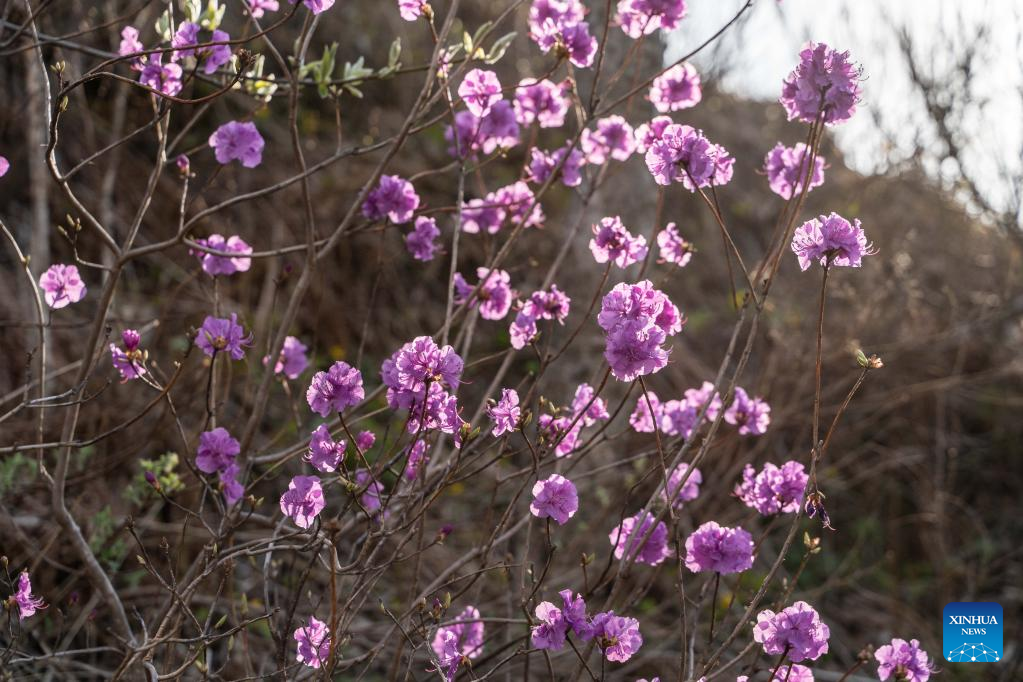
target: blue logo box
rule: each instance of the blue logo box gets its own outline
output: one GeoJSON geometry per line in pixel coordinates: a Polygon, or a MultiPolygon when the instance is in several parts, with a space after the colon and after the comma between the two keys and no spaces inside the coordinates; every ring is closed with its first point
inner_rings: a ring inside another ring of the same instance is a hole
{"type": "Polygon", "coordinates": [[[954,602],[946,605],[943,614],[943,656],[948,662],[967,663],[996,662],[1001,661],[1003,654],[1003,610],[1001,605],[991,602],[954,602]]]}

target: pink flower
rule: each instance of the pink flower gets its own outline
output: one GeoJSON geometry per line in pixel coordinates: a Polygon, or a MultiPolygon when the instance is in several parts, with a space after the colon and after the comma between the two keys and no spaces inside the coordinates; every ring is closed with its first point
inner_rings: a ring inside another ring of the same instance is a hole
{"type": "Polygon", "coordinates": [[[536,323],[536,318],[529,315],[524,311],[520,311],[516,316],[509,328],[510,342],[512,347],[517,350],[520,350],[530,343],[538,335],[538,329],[536,323]]]}
{"type": "Polygon", "coordinates": [[[205,473],[211,474],[224,470],[233,463],[236,457],[240,452],[240,443],[222,426],[201,434],[195,462],[198,469],[205,473]]]}
{"type": "Polygon", "coordinates": [[[516,391],[512,389],[502,389],[501,399],[494,405],[488,408],[487,412],[494,424],[492,435],[498,437],[505,433],[510,433],[516,430],[520,416],[519,397],[516,391]]]}
{"type": "Polygon", "coordinates": [[[127,329],[122,331],[122,339],[126,348],[122,350],[114,344],[109,345],[113,365],[121,375],[123,383],[137,378],[147,373],[145,365],[146,353],[139,349],[140,335],[136,330],[127,329]]]}
{"type": "Polygon", "coordinates": [[[278,11],[279,7],[278,0],[245,0],[252,16],[257,19],[262,17],[266,11],[274,12],[278,11]]]}
{"type": "MultiPolygon", "coordinates": [[[[510,310],[514,294],[510,286],[510,276],[505,270],[496,270],[490,271],[484,267],[479,267],[476,274],[482,283],[470,305],[474,307],[478,303],[481,318],[488,320],[499,320],[504,318],[510,310]]],[[[455,273],[454,283],[456,295],[455,302],[461,304],[468,300],[475,287],[468,284],[460,273],[455,273]]]]}
{"type": "Polygon", "coordinates": [[[754,545],[751,535],[742,528],[723,527],[713,521],[703,524],[687,538],[685,545],[686,549],[685,565],[692,572],[710,571],[722,574],[740,573],[747,570],[752,566],[754,545]]]}
{"type": "Polygon", "coordinates": [[[746,391],[740,387],[736,387],[733,402],[725,412],[724,419],[730,424],[738,426],[738,434],[743,435],[761,435],[765,433],[770,423],[770,407],[761,397],[750,398],[746,391]]]}
{"type": "Polygon", "coordinates": [[[826,124],[837,124],[849,119],[855,112],[860,93],[859,81],[862,75],[860,68],[850,60],[850,52],[839,52],[822,43],[809,42],[800,53],[800,64],[784,79],[780,101],[786,110],[789,120],[797,119],[812,124],[817,118],[819,112],[823,112],[823,119],[826,124]]]}
{"type": "Polygon", "coordinates": [[[578,497],[575,485],[569,480],[557,474],[553,474],[546,479],[537,481],[532,490],[533,500],[530,505],[530,510],[533,515],[539,518],[553,518],[559,525],[563,525],[578,511],[578,497]]]}
{"type": "Polygon", "coordinates": [[[195,343],[206,355],[213,357],[218,352],[228,352],[234,361],[244,359],[245,347],[252,346],[253,336],[250,332],[246,337],[244,328],[237,321],[237,314],[232,313],[230,318],[217,318],[207,315],[195,338],[195,343]]]}
{"type": "Polygon", "coordinates": [[[798,143],[792,147],[786,147],[780,142],[765,156],[764,171],[768,177],[770,189],[784,199],[790,199],[802,193],[803,181],[809,174],[808,191],[823,184],[825,164],[823,157],[818,154],[814,158],[812,173],[809,167],[809,155],[807,146],[803,143],[798,143]]]}
{"type": "Polygon", "coordinates": [[[822,622],[817,612],[805,601],[798,601],[777,613],[769,609],[759,612],[753,631],[754,640],[763,645],[764,652],[769,655],[776,655],[786,652],[789,660],[795,663],[805,660],[815,660],[829,651],[828,641],[830,634],[828,626],[822,622]]]}
{"type": "Polygon", "coordinates": [[[861,267],[862,257],[876,253],[868,241],[859,220],[855,218],[852,223],[835,213],[826,216],[822,215],[818,218],[809,220],[795,230],[791,246],[792,251],[796,254],[802,271],[808,270],[814,262],[818,262],[823,266],[850,267],[861,267]]]}
{"type": "Polygon", "coordinates": [[[652,33],[659,29],[668,30],[676,28],[686,12],[686,4],[684,0],[621,0],[618,4],[618,10],[617,19],[623,30],[628,36],[635,39],[652,33]]]}
{"type": "Polygon", "coordinates": [[[183,72],[181,67],[173,62],[165,65],[161,64],[161,54],[151,54],[142,69],[139,79],[140,83],[154,90],[172,97],[180,93],[183,86],[181,79],[183,72]]]}
{"type": "Polygon", "coordinates": [[[418,476],[420,469],[429,462],[429,457],[427,452],[428,446],[425,440],[417,440],[408,450],[407,464],[405,470],[405,477],[409,480],[415,480],[418,476]]]}
{"type": "Polygon", "coordinates": [[[32,586],[28,570],[24,570],[19,574],[16,593],[10,597],[10,602],[17,606],[19,610],[19,620],[23,620],[34,615],[37,611],[47,608],[45,602],[39,597],[32,594],[32,586]]]}
{"type": "Polygon", "coordinates": [[[635,516],[624,519],[622,523],[613,529],[609,536],[610,541],[614,548],[614,556],[620,560],[628,556],[638,563],[658,565],[672,554],[668,544],[668,527],[662,522],[658,522],[651,533],[651,529],[654,522],[654,516],[646,512],[641,512],[635,516]]]}
{"type": "Polygon", "coordinates": [[[687,63],[675,65],[656,78],[652,84],[648,98],[654,105],[658,112],[665,113],[693,107],[701,101],[702,97],[700,76],[693,66],[687,63]]]}
{"type": "Polygon", "coordinates": [[[78,268],[74,265],[55,264],[51,266],[40,276],[39,285],[44,293],[44,299],[48,306],[54,309],[60,309],[72,303],[77,303],[83,299],[87,291],[86,287],[79,274],[78,268]]]}
{"type": "Polygon", "coordinates": [[[310,615],[308,624],[300,627],[294,631],[293,636],[297,643],[297,654],[296,659],[301,663],[309,667],[318,669],[327,662],[330,650],[330,631],[326,624],[310,615]]]}
{"type": "MultiPolygon", "coordinates": [[[[306,353],[308,349],[298,338],[289,335],[285,338],[281,352],[275,364],[274,369],[275,374],[283,374],[288,378],[293,380],[298,378],[305,370],[309,363],[306,353]]],[[[264,366],[269,363],[269,356],[264,356],[263,361],[264,366]]]]}
{"type": "Polygon", "coordinates": [[[283,513],[292,518],[296,525],[301,528],[309,528],[315,519],[323,509],[325,505],[322,488],[318,476],[294,476],[291,481],[287,491],[280,497],[280,506],[283,513]]]}
{"type": "Polygon", "coordinates": [[[265,142],[254,123],[248,122],[231,121],[220,126],[210,137],[208,141],[209,146],[214,149],[216,161],[225,166],[234,160],[239,161],[243,167],[252,168],[260,165],[265,142]]]}
{"type": "Polygon", "coordinates": [[[414,259],[421,261],[429,261],[434,258],[439,248],[435,240],[441,233],[433,218],[422,216],[418,216],[415,221],[414,229],[405,236],[406,248],[414,259]]]}
{"type": "Polygon", "coordinates": [[[342,361],[337,361],[326,371],[317,372],[313,377],[306,395],[308,404],[313,411],[325,417],[332,412],[340,413],[349,407],[356,405],[365,397],[362,375],[357,369],[342,361]]]}
{"type": "MultiPolygon", "coordinates": [[[[190,254],[198,258],[204,271],[211,276],[224,275],[231,275],[235,273],[248,271],[251,265],[251,258],[240,256],[221,256],[198,250],[190,250],[190,254]]],[[[218,251],[240,254],[251,254],[254,249],[238,236],[234,235],[226,239],[221,235],[215,233],[204,239],[196,239],[196,243],[201,246],[218,251]]]]}
{"type": "Polygon", "coordinates": [[[927,682],[934,670],[926,652],[921,649],[919,641],[914,638],[908,642],[902,639],[894,638],[891,642],[878,648],[874,655],[879,664],[878,673],[878,678],[883,682],[894,676],[896,680],[903,680],[907,682],[927,682]]]}
{"type": "Polygon", "coordinates": [[[240,469],[237,464],[232,462],[224,469],[218,472],[219,481],[225,500],[226,506],[231,506],[238,502],[244,494],[245,487],[237,479],[240,469]]]}
{"type": "Polygon", "coordinates": [[[651,391],[647,391],[646,395],[639,395],[636,406],[630,416],[629,421],[634,431],[641,433],[653,433],[659,426],[662,416],[662,407],[657,395],[651,391]]]}
{"type": "Polygon", "coordinates": [[[672,498],[675,508],[681,508],[686,501],[690,501],[697,498],[699,494],[699,487],[702,482],[702,474],[699,469],[695,468],[685,477],[690,468],[688,464],[683,462],[678,465],[669,476],[668,485],[669,497],[665,495],[662,487],[661,495],[662,499],[672,498]],[[684,484],[681,482],[686,479],[684,484]]]}
{"type": "Polygon", "coordinates": [[[380,220],[386,217],[396,224],[401,224],[409,221],[420,204],[420,199],[414,188],[412,183],[396,175],[383,175],[380,179],[378,186],[368,193],[362,208],[363,215],[370,220],[380,220]]]}
{"type": "Polygon", "coordinates": [[[519,124],[525,126],[537,122],[540,128],[558,128],[564,124],[569,105],[568,99],[564,96],[564,88],[547,79],[539,80],[528,78],[520,81],[515,93],[514,104],[515,118],[519,124]]]}
{"type": "Polygon", "coordinates": [[[579,150],[563,147],[551,152],[547,152],[535,147],[531,151],[531,158],[528,168],[528,180],[536,184],[544,184],[554,172],[565,186],[572,187],[580,185],[582,181],[581,169],[584,162],[584,156],[579,150]]]}
{"type": "Polygon", "coordinates": [[[480,612],[473,606],[467,606],[458,616],[453,624],[440,627],[434,637],[431,647],[442,667],[448,671],[448,680],[453,680],[455,671],[462,658],[475,659],[482,653],[484,634],[484,624],[480,619],[480,612]]]}
{"type": "Polygon", "coordinates": [[[794,461],[789,461],[779,467],[768,461],[760,472],[755,474],[752,466],[747,464],[744,469],[742,482],[734,489],[734,494],[749,507],[766,516],[781,513],[795,513],[801,505],[808,478],[802,463],[794,461]]]}
{"type": "Polygon", "coordinates": [[[623,269],[634,263],[639,262],[645,258],[647,253],[646,239],[642,236],[633,236],[622,223],[619,216],[602,218],[599,225],[594,225],[592,229],[594,237],[589,244],[590,249],[597,263],[605,263],[611,260],[619,267],[623,269]]]}
{"type": "MultiPolygon", "coordinates": [[[[334,4],[336,0],[303,0],[303,4],[315,15],[321,14],[321,13],[330,9],[334,4]]],[[[289,0],[290,4],[295,4],[296,0],[289,0]]]]}
{"type": "Polygon", "coordinates": [[[310,440],[309,447],[304,459],[319,471],[328,472],[336,471],[345,454],[346,442],[342,439],[337,441],[333,440],[329,430],[325,424],[321,424],[313,432],[310,440]]]}
{"type": "Polygon", "coordinates": [[[363,430],[355,436],[355,443],[360,452],[366,453],[373,446],[376,440],[375,434],[371,431],[367,430],[363,430]]]}
{"type": "Polygon", "coordinates": [[[592,636],[608,661],[617,662],[626,662],[642,647],[643,640],[639,630],[639,623],[637,619],[616,616],[612,610],[608,612],[596,614],[593,619],[592,636]]]}
{"type": "Polygon", "coordinates": [[[420,17],[429,4],[426,0],[398,0],[399,10],[401,18],[406,21],[414,21],[420,17]]]}
{"type": "Polygon", "coordinates": [[[669,222],[662,231],[658,233],[657,242],[659,248],[660,262],[670,263],[682,268],[689,263],[694,249],[692,244],[679,235],[674,222],[669,222]]]}
{"type": "Polygon", "coordinates": [[[492,71],[477,69],[473,69],[466,75],[458,89],[458,94],[472,114],[478,117],[482,117],[489,112],[491,107],[497,102],[501,100],[501,86],[496,74],[492,71]]]}
{"type": "Polygon", "coordinates": [[[634,133],[638,152],[645,154],[655,141],[660,140],[666,128],[674,123],[670,116],[657,116],[648,123],[642,124],[635,129],[634,133]]]}
{"type": "Polygon", "coordinates": [[[635,134],[633,129],[623,117],[615,115],[598,120],[594,131],[584,129],[581,139],[581,148],[589,164],[600,165],[605,163],[609,158],[624,162],[635,152],[636,146],[635,134]]]}
{"type": "MultiPolygon", "coordinates": [[[[118,49],[119,56],[126,56],[144,51],[144,46],[139,39],[139,33],[137,29],[131,26],[126,26],[121,32],[121,39],[118,49]]],[[[141,56],[131,59],[128,63],[133,70],[141,71],[144,67],[147,56],[141,56]]]]}
{"type": "Polygon", "coordinates": [[[601,397],[594,397],[594,389],[587,383],[582,383],[577,388],[571,405],[573,418],[582,413],[581,421],[585,427],[591,425],[598,421],[606,420],[610,418],[605,402],[601,397]]]}
{"type": "Polygon", "coordinates": [[[560,650],[565,644],[568,626],[560,609],[550,602],[544,601],[537,605],[534,613],[540,624],[531,629],[531,639],[533,646],[539,649],[554,650],[560,650]]]}

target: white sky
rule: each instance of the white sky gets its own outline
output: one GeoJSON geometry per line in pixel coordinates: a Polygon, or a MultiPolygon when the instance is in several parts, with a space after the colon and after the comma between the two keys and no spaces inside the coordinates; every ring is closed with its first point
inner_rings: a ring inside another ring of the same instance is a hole
{"type": "MultiPolygon", "coordinates": [[[[721,83],[726,91],[767,100],[777,99],[783,79],[797,63],[799,49],[809,38],[852,53],[852,58],[864,67],[863,105],[854,118],[834,131],[850,166],[867,173],[886,169],[888,158],[899,159],[913,149],[917,139],[927,148],[934,137],[923,116],[923,99],[913,93],[893,26],[905,28],[919,48],[916,52],[941,73],[951,56],[973,44],[983,66],[973,78],[962,143],[967,152],[969,171],[983,182],[985,193],[995,202],[1003,205],[1009,192],[1004,169],[1018,172],[1023,134],[1023,59],[1019,40],[1023,33],[1023,4],[1008,0],[783,0],[756,0],[738,30],[730,30],[717,53],[707,51],[693,60],[701,73],[725,56],[730,66],[721,83]],[[964,42],[963,37],[974,35],[977,25],[986,25],[989,31],[984,40],[964,42]]],[[[735,15],[743,0],[688,0],[688,17],[668,39],[667,60],[675,60],[707,37],[735,15]]],[[[929,164],[928,172],[948,178],[956,176],[955,170],[929,164]]]]}

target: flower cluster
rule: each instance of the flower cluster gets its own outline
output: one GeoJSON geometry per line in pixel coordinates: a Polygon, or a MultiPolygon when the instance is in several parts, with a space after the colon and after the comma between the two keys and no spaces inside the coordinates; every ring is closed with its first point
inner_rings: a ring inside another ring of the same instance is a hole
{"type": "Polygon", "coordinates": [[[657,236],[657,242],[659,249],[659,262],[670,263],[679,267],[685,267],[689,262],[695,249],[693,245],[682,237],[678,232],[674,222],[669,222],[657,236]]]}
{"type": "Polygon", "coordinates": [[[792,240],[791,249],[797,256],[801,270],[808,270],[816,261],[826,267],[861,267],[862,257],[874,253],[872,246],[868,242],[859,220],[855,218],[852,223],[834,212],[829,215],[809,220],[796,229],[792,240]]]}
{"type": "Polygon", "coordinates": [[[243,360],[245,353],[245,348],[253,344],[253,336],[250,332],[247,336],[244,329],[237,321],[237,314],[232,313],[230,318],[218,318],[207,316],[197,333],[195,339],[195,343],[206,355],[213,357],[219,352],[226,352],[235,360],[243,360]]]}
{"type": "Polygon", "coordinates": [[[220,126],[210,137],[208,141],[209,146],[214,149],[216,161],[225,166],[236,159],[246,168],[254,168],[261,164],[265,142],[254,123],[248,122],[231,121],[220,126]]]}
{"type": "Polygon", "coordinates": [[[308,451],[304,459],[321,472],[333,472],[337,470],[345,454],[346,443],[343,439],[335,441],[326,425],[322,424],[313,431],[310,439],[308,451]]]}
{"type": "MultiPolygon", "coordinates": [[[[499,320],[504,318],[510,310],[514,297],[514,293],[510,285],[510,276],[506,271],[497,269],[489,270],[485,267],[479,267],[477,273],[480,283],[470,304],[470,308],[478,305],[480,316],[487,320],[499,320]]],[[[469,301],[476,287],[469,285],[460,273],[455,273],[454,279],[455,303],[462,304],[469,301]]]]}
{"type": "Polygon", "coordinates": [[[310,615],[307,625],[301,626],[293,632],[293,637],[297,643],[297,660],[308,667],[319,668],[327,662],[330,650],[330,630],[325,623],[310,615]]]}
{"type": "Polygon", "coordinates": [[[147,356],[146,352],[139,348],[141,338],[137,330],[125,329],[122,333],[122,340],[125,346],[124,351],[112,342],[109,346],[113,367],[118,370],[122,378],[122,383],[138,378],[148,372],[144,366],[147,356]]]}
{"type": "Polygon", "coordinates": [[[562,325],[570,310],[571,299],[553,283],[548,291],[543,290],[535,291],[520,307],[509,329],[510,338],[512,347],[516,349],[522,349],[535,338],[538,332],[537,325],[537,320],[555,320],[562,325]]]}
{"type": "Polygon", "coordinates": [[[614,556],[619,560],[627,558],[638,563],[658,565],[671,555],[671,550],[668,545],[668,530],[666,525],[659,521],[654,525],[655,517],[646,511],[625,519],[609,533],[609,539],[614,548],[614,556]]]}
{"type": "Polygon", "coordinates": [[[687,538],[685,545],[686,549],[685,565],[692,572],[710,571],[721,574],[739,573],[747,570],[752,566],[754,559],[754,544],[750,533],[739,527],[723,527],[712,520],[703,524],[687,538]]]}
{"type": "Polygon", "coordinates": [[[768,461],[760,472],[756,473],[751,465],[747,464],[744,469],[742,482],[736,486],[734,493],[747,506],[766,516],[782,513],[794,513],[799,509],[808,480],[803,464],[795,461],[789,461],[779,467],[768,461]]]}
{"type": "Polygon", "coordinates": [[[798,143],[792,147],[786,147],[780,142],[766,155],[764,163],[764,171],[768,178],[770,189],[784,199],[790,199],[802,193],[804,180],[808,177],[807,192],[823,184],[825,164],[824,159],[819,154],[813,157],[813,167],[809,167],[810,158],[807,146],[803,143],[798,143]]]}
{"type": "Polygon", "coordinates": [[[586,68],[592,65],[597,49],[597,40],[590,35],[588,24],[584,21],[585,9],[580,0],[534,0],[529,11],[529,20],[530,36],[545,54],[554,49],[556,53],[567,58],[575,67],[586,68]]]}
{"type": "Polygon", "coordinates": [[[830,631],[827,625],[821,621],[819,615],[813,607],[802,601],[799,601],[777,613],[769,609],[760,612],[753,630],[754,640],[762,644],[764,652],[769,655],[777,655],[785,652],[791,662],[796,663],[806,660],[815,660],[828,651],[828,642],[830,631]]]}
{"type": "Polygon", "coordinates": [[[32,594],[32,587],[30,577],[27,570],[23,570],[18,577],[16,592],[10,596],[7,603],[12,606],[17,606],[19,615],[19,620],[23,620],[32,616],[38,611],[46,608],[47,606],[41,597],[32,594]]]}
{"type": "Polygon", "coordinates": [[[75,265],[56,264],[49,267],[40,277],[39,286],[42,291],[46,304],[53,309],[59,309],[80,301],[84,298],[87,289],[75,265]]]}
{"type": "Polygon", "coordinates": [[[860,70],[850,59],[849,52],[839,52],[822,43],[810,42],[800,53],[800,63],[784,80],[780,101],[787,113],[789,121],[795,119],[812,124],[820,114],[826,124],[836,124],[848,120],[855,112],[860,93],[859,80],[861,76],[860,70]]]}
{"type": "Polygon", "coordinates": [[[531,641],[536,648],[557,651],[563,648],[570,633],[584,641],[593,640],[608,661],[617,662],[626,662],[642,647],[643,639],[640,633],[638,620],[615,615],[613,610],[588,616],[584,599],[570,590],[563,590],[558,593],[561,598],[561,608],[548,601],[539,603],[533,612],[540,623],[531,630],[531,641]]]}
{"type": "Polygon", "coordinates": [[[241,255],[235,256],[223,256],[200,250],[190,250],[190,254],[196,256],[200,262],[203,270],[211,276],[228,275],[248,271],[251,265],[251,258],[245,257],[254,250],[236,234],[225,239],[221,234],[211,234],[208,238],[195,240],[197,245],[211,250],[241,255]]]}
{"type": "Polygon", "coordinates": [[[343,361],[337,361],[326,371],[317,372],[313,377],[306,394],[307,401],[311,410],[324,418],[333,412],[340,413],[362,401],[365,396],[361,372],[343,361]]]}
{"type": "Polygon", "coordinates": [[[490,154],[500,149],[510,149],[520,142],[520,131],[513,105],[506,100],[500,99],[486,109],[486,114],[481,117],[468,110],[459,111],[455,116],[454,123],[445,129],[445,138],[450,144],[448,151],[454,158],[471,158],[481,151],[485,154],[490,154]]]}
{"type": "Polygon", "coordinates": [[[660,371],[667,363],[668,351],[660,346],[667,338],[680,332],[684,322],[679,311],[664,293],[654,288],[650,281],[644,280],[635,284],[618,284],[603,298],[601,310],[598,316],[598,323],[606,334],[605,358],[610,366],[613,375],[620,381],[634,381],[637,377],[660,371]]]}
{"type": "Polygon", "coordinates": [[[464,363],[451,346],[439,347],[430,337],[421,336],[404,345],[382,364],[381,375],[387,390],[388,405],[393,409],[409,409],[408,431],[412,433],[419,431],[420,422],[425,430],[438,430],[450,434],[458,434],[463,422],[458,413],[456,397],[448,390],[456,390],[459,383],[464,363]]]}
{"type": "Polygon", "coordinates": [[[716,418],[722,404],[720,397],[714,390],[714,385],[705,381],[700,388],[686,390],[682,399],[663,402],[651,390],[639,397],[629,420],[634,431],[641,433],[652,433],[656,430],[670,436],[679,436],[688,439],[696,428],[700,412],[706,407],[705,418],[711,420],[716,418]]]}
{"type": "Polygon", "coordinates": [[[736,386],[733,400],[725,412],[724,417],[725,421],[738,427],[738,434],[743,435],[763,435],[770,423],[770,406],[759,396],[751,398],[743,388],[736,386]]]}
{"type": "Polygon", "coordinates": [[[619,216],[602,218],[599,224],[592,227],[594,236],[588,245],[597,263],[606,263],[610,261],[623,269],[634,263],[642,261],[646,257],[647,251],[646,239],[642,236],[633,236],[622,223],[619,216]]]}
{"type": "Polygon", "coordinates": [[[325,506],[323,492],[319,477],[299,475],[292,478],[286,491],[282,495],[280,499],[280,507],[283,513],[291,518],[299,528],[309,528],[325,506]]]}
{"type": "Polygon", "coordinates": [[[627,161],[636,150],[635,132],[631,125],[621,116],[615,115],[597,120],[595,130],[584,129],[581,136],[580,145],[587,163],[601,165],[612,159],[619,161],[627,161]]]}
{"type": "Polygon", "coordinates": [[[675,65],[656,78],[653,82],[648,97],[658,112],[665,113],[690,108],[698,104],[702,98],[701,81],[698,73],[693,66],[687,63],[675,65]]]}
{"type": "Polygon", "coordinates": [[[531,159],[527,168],[528,172],[527,179],[535,184],[541,184],[547,183],[552,174],[566,186],[573,187],[580,185],[582,181],[581,171],[584,161],[584,156],[579,150],[571,149],[566,146],[550,152],[537,148],[531,149],[531,159]]]}
{"type": "Polygon", "coordinates": [[[650,142],[645,157],[647,167],[657,184],[666,186],[679,181],[687,190],[694,192],[700,188],[727,184],[732,178],[734,160],[724,148],[711,142],[698,130],[686,125],[672,124],[666,126],[658,137],[650,142]]]}
{"type": "Polygon", "coordinates": [[[211,474],[216,473],[226,501],[229,506],[240,500],[244,492],[244,487],[237,479],[240,470],[235,460],[240,451],[240,444],[224,427],[217,427],[200,435],[200,440],[195,460],[196,467],[204,473],[211,474]]]}
{"type": "Polygon", "coordinates": [[[674,468],[668,478],[667,493],[662,489],[661,498],[666,501],[671,498],[674,508],[681,508],[685,502],[696,499],[700,493],[699,488],[703,480],[701,471],[697,468],[692,468],[691,473],[689,464],[683,462],[674,468]]]}
{"type": "Polygon", "coordinates": [[[498,437],[505,433],[510,433],[516,430],[519,422],[521,411],[519,405],[519,397],[515,389],[502,389],[501,398],[497,403],[489,407],[487,412],[494,425],[491,435],[498,437]]]}
{"type": "Polygon", "coordinates": [[[368,220],[381,220],[385,218],[396,224],[408,222],[419,205],[420,199],[411,182],[407,181],[396,175],[383,175],[375,188],[367,194],[362,207],[362,213],[368,220]]]}
{"type": "MultiPolygon", "coordinates": [[[[298,378],[308,366],[309,362],[306,354],[308,349],[298,338],[288,335],[285,339],[280,353],[274,367],[275,374],[282,374],[288,378],[293,380],[298,378]]],[[[263,365],[268,364],[270,356],[263,357],[263,365]]]]}
{"type": "Polygon", "coordinates": [[[565,94],[566,85],[558,85],[547,79],[539,80],[528,78],[520,81],[516,89],[513,105],[516,120],[522,127],[536,122],[540,128],[559,128],[564,124],[569,105],[569,101],[565,94]]]}
{"type": "Polygon", "coordinates": [[[659,29],[668,30],[676,28],[686,12],[686,0],[620,0],[617,6],[617,20],[625,34],[634,39],[650,34],[659,29]]]}
{"type": "Polygon", "coordinates": [[[459,615],[452,624],[439,627],[430,646],[448,680],[454,680],[459,666],[463,659],[475,659],[482,654],[485,628],[479,612],[474,606],[467,606],[459,615]]]}
{"type": "Polygon", "coordinates": [[[413,230],[405,236],[406,248],[414,259],[425,262],[433,259],[440,247],[434,242],[440,234],[435,219],[419,215],[415,221],[413,230]]]}
{"type": "Polygon", "coordinates": [[[908,642],[902,639],[895,638],[888,644],[882,646],[877,649],[874,656],[879,664],[878,671],[878,678],[883,682],[893,677],[897,680],[908,682],[926,682],[934,671],[931,663],[926,652],[921,649],[918,640],[914,639],[908,642]]]}
{"type": "Polygon", "coordinates": [[[557,474],[553,474],[546,479],[537,481],[532,490],[533,499],[530,505],[530,510],[533,515],[539,518],[551,518],[560,525],[564,525],[578,510],[579,502],[576,487],[571,481],[557,474]]]}

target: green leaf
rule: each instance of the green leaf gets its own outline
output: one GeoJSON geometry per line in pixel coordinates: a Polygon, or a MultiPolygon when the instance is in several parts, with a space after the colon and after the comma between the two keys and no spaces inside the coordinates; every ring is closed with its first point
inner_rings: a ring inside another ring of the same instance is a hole
{"type": "Polygon", "coordinates": [[[484,60],[486,64],[493,64],[500,60],[505,54],[511,43],[518,33],[512,32],[501,37],[493,43],[490,50],[487,54],[484,60]]]}
{"type": "Polygon", "coordinates": [[[392,42],[389,50],[388,61],[388,66],[393,70],[398,66],[402,48],[400,36],[392,42]]]}

